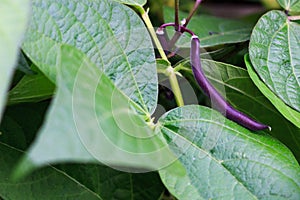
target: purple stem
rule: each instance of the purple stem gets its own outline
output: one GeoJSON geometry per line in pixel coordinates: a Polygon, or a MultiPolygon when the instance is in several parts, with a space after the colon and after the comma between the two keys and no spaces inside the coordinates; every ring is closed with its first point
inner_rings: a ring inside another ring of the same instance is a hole
{"type": "Polygon", "coordinates": [[[169,49],[169,39],[167,34],[164,30],[164,28],[158,28],[156,32],[156,34],[160,42],[162,47],[165,52],[167,51],[168,53],[169,49]]]}
{"type": "Polygon", "coordinates": [[[204,74],[201,67],[200,52],[200,42],[198,37],[194,35],[193,37],[192,35],[191,46],[191,50],[190,55],[192,68],[194,76],[199,85],[207,96],[210,98],[214,105],[217,110],[219,111],[228,118],[249,129],[255,131],[267,129],[272,129],[268,126],[255,121],[244,114],[236,110],[229,104],[224,99],[210,83],[204,74]]]}
{"type": "Polygon", "coordinates": [[[179,24],[180,26],[179,21],[179,0],[175,0],[175,26],[176,24],[175,29],[176,31],[180,31],[180,29],[179,24]]]}
{"type": "Polygon", "coordinates": [[[193,8],[186,19],[186,21],[184,25],[182,26],[186,27],[187,27],[187,26],[191,19],[194,14],[198,8],[202,1],[203,0],[196,0],[196,1],[193,8]]]}
{"type": "MultiPolygon", "coordinates": [[[[184,24],[183,24],[177,31],[175,27],[176,32],[172,38],[169,44],[169,47],[172,49],[175,45],[175,44],[181,36],[183,32],[182,27],[187,27],[187,26],[191,19],[194,14],[199,6],[201,4],[202,0],[196,0],[195,4],[194,4],[193,8],[189,14],[184,24]]],[[[176,10],[175,8],[175,12],[176,14],[176,10]]]]}
{"type": "MultiPolygon", "coordinates": [[[[183,26],[180,25],[179,27],[182,33],[186,32],[193,36],[196,34],[192,31],[183,26]]],[[[162,25],[158,28],[162,30],[163,29],[167,27],[171,26],[175,27],[177,25],[174,23],[166,23],[162,25]]]]}

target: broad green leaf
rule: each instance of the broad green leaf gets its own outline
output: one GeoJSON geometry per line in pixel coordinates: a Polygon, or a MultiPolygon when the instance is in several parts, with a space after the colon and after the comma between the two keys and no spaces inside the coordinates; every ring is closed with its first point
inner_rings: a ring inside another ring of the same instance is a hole
{"type": "MultiPolygon", "coordinates": [[[[287,120],[285,118],[259,90],[252,81],[245,69],[237,67],[227,64],[210,60],[202,59],[202,69],[207,77],[213,85],[226,99],[232,106],[246,114],[252,118],[260,122],[268,125],[272,127],[270,134],[278,139],[290,148],[298,160],[300,160],[300,129],[287,120]]],[[[187,71],[192,74],[189,62],[181,64],[183,70],[187,71]]]]}
{"type": "Polygon", "coordinates": [[[18,182],[13,181],[10,179],[11,171],[15,166],[16,162],[15,161],[21,157],[22,153],[15,148],[0,142],[0,151],[1,155],[0,159],[2,164],[0,167],[0,194],[2,198],[7,199],[22,199],[26,200],[39,199],[65,199],[69,198],[82,200],[91,199],[91,200],[102,199],[95,193],[71,177],[62,171],[52,167],[49,167],[34,173],[28,177],[18,182]]]}
{"type": "Polygon", "coordinates": [[[259,20],[254,29],[251,37],[249,51],[250,59],[256,72],[266,85],[284,102],[296,110],[300,111],[300,59],[299,55],[300,47],[300,25],[294,22],[289,21],[285,13],[281,11],[270,11],[259,20]]]}
{"type": "Polygon", "coordinates": [[[157,174],[152,173],[146,174],[131,174],[118,171],[112,169],[104,166],[94,165],[72,165],[56,167],[50,167],[44,168],[17,182],[11,180],[11,171],[15,166],[15,161],[23,154],[15,148],[0,142],[1,163],[5,163],[0,166],[0,195],[5,199],[21,199],[25,200],[40,199],[79,199],[86,200],[99,199],[138,200],[142,199],[149,200],[158,199],[164,189],[164,188],[157,174]]]}
{"type": "Polygon", "coordinates": [[[61,44],[67,44],[75,47],[83,52],[114,82],[117,87],[137,104],[136,108],[145,115],[149,115],[154,111],[156,104],[158,90],[155,57],[150,36],[142,21],[138,15],[128,7],[117,2],[106,0],[33,0],[32,4],[33,8],[33,14],[30,26],[27,32],[23,46],[23,50],[27,55],[40,69],[49,79],[55,82],[57,73],[55,68],[58,59],[61,44]]]}
{"type": "Polygon", "coordinates": [[[19,47],[25,31],[29,16],[30,4],[30,0],[2,0],[0,3],[1,12],[0,13],[0,122],[1,118],[3,109],[6,99],[6,92],[8,88],[11,77],[18,58],[19,47]]]}
{"type": "Polygon", "coordinates": [[[58,167],[70,176],[74,178],[87,187],[96,193],[101,195],[102,199],[135,200],[158,200],[161,195],[165,189],[157,173],[154,172],[150,173],[126,173],[115,170],[105,166],[93,165],[71,165],[63,165],[58,167]]]}
{"type": "Polygon", "coordinates": [[[23,77],[14,88],[11,89],[8,94],[8,105],[12,104],[28,102],[36,102],[44,100],[49,98],[53,95],[55,87],[53,83],[46,77],[40,72],[35,73],[37,74],[28,74],[23,77]]]}
{"type": "Polygon", "coordinates": [[[171,193],[180,199],[292,199],[300,199],[300,167],[289,150],[276,140],[267,135],[251,132],[226,119],[218,113],[208,108],[193,105],[178,108],[167,113],[159,120],[161,126],[161,130],[169,142],[170,147],[179,158],[179,160],[166,168],[159,170],[162,180],[171,193]]]}
{"type": "Polygon", "coordinates": [[[157,173],[133,174],[117,171],[106,166],[101,166],[93,164],[71,164],[45,168],[34,173],[25,179],[15,182],[11,180],[11,173],[15,166],[16,162],[22,154],[22,150],[25,150],[31,142],[34,135],[42,123],[44,113],[48,104],[44,103],[26,104],[21,104],[13,106],[9,106],[6,110],[4,114],[0,129],[2,133],[0,136],[0,152],[1,156],[0,177],[0,196],[6,199],[67,199],[68,197],[72,199],[118,199],[122,200],[133,199],[158,199],[164,189],[157,173]]]}
{"type": "Polygon", "coordinates": [[[251,78],[254,83],[258,88],[269,100],[277,109],[283,116],[299,128],[300,128],[300,113],[293,109],[288,106],[270,90],[265,84],[265,83],[260,80],[253,68],[250,61],[249,57],[246,56],[245,59],[246,67],[247,65],[248,72],[251,78]]]}
{"type": "MultiPolygon", "coordinates": [[[[201,14],[201,15],[193,17],[190,22],[188,28],[194,32],[199,38],[201,42],[201,47],[209,47],[223,44],[227,44],[243,42],[249,40],[252,28],[251,24],[240,21],[221,18],[219,18],[212,16],[201,14]]],[[[166,23],[174,21],[174,9],[166,7],[164,9],[164,19],[166,23]]],[[[180,46],[190,47],[190,37],[183,37],[179,42],[180,46]]],[[[188,13],[180,12],[180,19],[187,17],[188,13]]]]}
{"type": "Polygon", "coordinates": [[[146,4],[147,0],[112,0],[114,1],[129,5],[138,6],[142,6],[146,4]]]}
{"type": "Polygon", "coordinates": [[[101,70],[91,63],[85,55],[74,48],[69,46],[62,46],[61,54],[58,61],[57,88],[56,95],[46,119],[46,121],[34,143],[29,150],[28,154],[23,159],[16,172],[16,176],[22,175],[36,167],[45,165],[49,163],[65,162],[70,161],[83,162],[88,161],[93,162],[98,161],[110,166],[119,167],[123,170],[129,170],[134,167],[132,170],[145,171],[157,169],[170,163],[175,159],[173,155],[166,146],[159,133],[150,122],[146,123],[143,118],[134,111],[132,101],[121,92],[101,70]]]}
{"type": "Polygon", "coordinates": [[[278,2],[285,10],[295,12],[300,12],[300,1],[298,0],[277,0],[278,2]]]}

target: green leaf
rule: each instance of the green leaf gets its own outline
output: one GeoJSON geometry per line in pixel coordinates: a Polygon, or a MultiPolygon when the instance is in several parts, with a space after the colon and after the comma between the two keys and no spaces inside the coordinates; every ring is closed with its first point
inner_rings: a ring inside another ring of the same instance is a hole
{"type": "Polygon", "coordinates": [[[36,167],[45,165],[49,163],[65,162],[70,161],[83,162],[88,161],[92,162],[99,161],[111,166],[119,167],[123,170],[131,170],[145,171],[157,169],[170,163],[175,158],[161,139],[160,135],[151,123],[146,123],[143,118],[132,109],[134,103],[117,88],[106,75],[101,72],[95,65],[91,63],[85,55],[77,50],[73,47],[63,45],[60,54],[58,64],[58,87],[55,98],[47,117],[46,122],[42,128],[37,139],[31,147],[28,153],[19,166],[16,172],[16,176],[23,175],[36,167]]]}
{"type": "Polygon", "coordinates": [[[246,67],[247,65],[248,72],[251,78],[254,83],[258,88],[269,100],[277,109],[283,116],[299,128],[300,128],[300,113],[293,109],[288,106],[271,91],[265,84],[265,83],[260,80],[253,68],[250,61],[249,57],[246,56],[245,59],[246,67]]]}
{"type": "Polygon", "coordinates": [[[1,163],[5,163],[0,166],[0,195],[5,199],[22,199],[26,200],[39,199],[80,199],[84,200],[89,199],[114,199],[125,200],[129,199],[136,200],[142,199],[149,200],[158,199],[164,189],[164,188],[156,173],[140,174],[130,174],[114,170],[105,166],[93,165],[65,165],[57,167],[48,167],[33,173],[24,179],[17,182],[11,180],[10,177],[11,171],[15,165],[15,161],[23,154],[15,148],[7,145],[0,142],[1,163]]]}
{"type": "Polygon", "coordinates": [[[296,199],[300,199],[300,167],[289,150],[276,140],[266,135],[257,133],[255,134],[224,118],[221,114],[204,107],[194,105],[177,108],[164,115],[159,121],[161,125],[161,130],[169,142],[170,147],[179,158],[179,160],[166,168],[159,170],[162,180],[171,193],[180,199],[296,199]]]}
{"type": "Polygon", "coordinates": [[[11,76],[12,76],[18,58],[19,48],[23,35],[25,31],[29,16],[30,4],[29,0],[5,0],[0,2],[1,11],[0,14],[0,122],[1,118],[3,109],[6,99],[6,92],[8,88],[11,76]]]}
{"type": "Polygon", "coordinates": [[[133,174],[117,171],[106,166],[101,166],[94,164],[71,164],[48,167],[35,172],[31,175],[23,179],[16,182],[11,180],[11,172],[15,167],[16,161],[23,155],[22,150],[27,149],[32,140],[42,123],[44,114],[49,103],[41,102],[43,103],[25,104],[21,104],[13,106],[9,106],[5,111],[1,125],[0,146],[1,161],[0,172],[0,196],[6,199],[67,199],[68,197],[72,199],[133,199],[158,199],[164,189],[157,173],[133,174]]]}
{"type": "Polygon", "coordinates": [[[49,103],[46,101],[42,102],[31,104],[30,103],[11,106],[6,107],[6,108],[0,128],[1,135],[0,136],[0,141],[4,142],[9,145],[21,150],[26,150],[33,140],[37,131],[38,131],[43,122],[44,117],[44,113],[45,113],[49,103]]]}
{"type": "Polygon", "coordinates": [[[300,12],[300,1],[298,0],[277,0],[278,2],[285,10],[295,12],[300,12]]]}
{"type": "MultiPolygon", "coordinates": [[[[268,133],[275,137],[285,144],[294,154],[299,161],[300,159],[300,129],[287,120],[265,96],[263,95],[250,78],[248,73],[245,69],[224,63],[218,62],[212,60],[202,59],[202,68],[206,76],[212,84],[232,106],[256,120],[272,127],[272,131],[268,133]]],[[[191,67],[189,62],[185,62],[180,65],[181,69],[188,72],[192,75],[191,67]]]]}
{"type": "Polygon", "coordinates": [[[73,165],[65,165],[59,166],[59,168],[72,177],[96,193],[101,195],[101,199],[115,199],[126,200],[130,199],[135,200],[152,200],[159,199],[164,190],[164,187],[157,173],[154,172],[150,173],[138,173],[134,174],[130,173],[126,173],[115,170],[106,166],[92,165],[73,165]]]}
{"type": "Polygon", "coordinates": [[[56,66],[61,44],[67,44],[73,46],[85,53],[115,84],[118,88],[136,103],[136,109],[148,117],[154,110],[156,105],[158,89],[157,77],[154,52],[150,36],[142,21],[136,13],[128,7],[113,1],[105,0],[75,0],[71,1],[65,0],[34,0],[32,4],[33,8],[33,14],[30,26],[27,32],[23,47],[25,53],[49,79],[55,82],[57,74],[55,66],[56,66]]]}
{"type": "Polygon", "coordinates": [[[300,25],[294,22],[289,21],[285,13],[281,11],[270,11],[259,20],[253,31],[250,42],[249,53],[251,62],[255,70],[266,85],[284,102],[296,110],[300,111],[300,59],[299,55],[300,47],[300,25]]]}
{"type": "Polygon", "coordinates": [[[33,102],[38,102],[49,98],[53,95],[55,87],[53,83],[46,77],[40,72],[35,73],[37,74],[29,74],[24,76],[13,89],[10,90],[8,96],[8,103],[9,105],[18,103],[33,102]]]}
{"type": "Polygon", "coordinates": [[[37,199],[64,199],[69,198],[86,200],[87,199],[101,199],[99,196],[71,177],[70,177],[62,171],[52,167],[49,167],[34,173],[25,179],[19,182],[15,182],[10,179],[11,169],[15,168],[15,161],[21,157],[22,153],[13,147],[7,145],[0,142],[1,163],[5,163],[0,166],[0,195],[5,199],[22,199],[26,200],[37,199]]]}
{"type": "Polygon", "coordinates": [[[138,6],[142,6],[146,4],[147,0],[112,0],[114,1],[129,5],[138,6]]]}
{"type": "MultiPolygon", "coordinates": [[[[243,42],[249,40],[252,28],[251,24],[236,20],[231,20],[202,14],[199,16],[194,16],[191,20],[187,28],[193,31],[199,38],[201,42],[201,47],[209,47],[223,44],[227,44],[243,42]]],[[[166,7],[164,9],[164,16],[165,22],[174,22],[174,9],[166,7]]],[[[190,48],[190,37],[184,37],[179,41],[179,45],[185,47],[190,48]]],[[[188,13],[180,12],[180,19],[188,17],[188,13]]]]}

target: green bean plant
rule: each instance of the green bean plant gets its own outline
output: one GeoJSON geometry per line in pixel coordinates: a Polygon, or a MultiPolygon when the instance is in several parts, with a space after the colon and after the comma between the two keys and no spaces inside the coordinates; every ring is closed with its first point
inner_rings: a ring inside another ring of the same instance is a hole
{"type": "MultiPolygon", "coordinates": [[[[214,16],[203,8],[207,1],[196,0],[189,13],[182,11],[180,1],[174,0],[174,6],[155,5],[163,11],[164,22],[156,28],[152,24],[157,16],[147,6],[147,0],[2,0],[0,4],[0,133],[0,199],[6,200],[59,199],[134,199],[138,200],[195,199],[283,199],[296,200],[300,198],[300,0],[277,0],[281,10],[272,10],[238,19],[231,19],[214,16]]],[[[151,5],[161,3],[152,1],[151,5]]]]}

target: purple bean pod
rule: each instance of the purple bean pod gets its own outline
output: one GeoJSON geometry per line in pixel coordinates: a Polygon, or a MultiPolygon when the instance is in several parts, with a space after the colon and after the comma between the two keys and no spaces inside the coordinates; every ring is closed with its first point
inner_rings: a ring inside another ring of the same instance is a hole
{"type": "Polygon", "coordinates": [[[204,74],[201,67],[200,52],[200,42],[198,37],[194,35],[193,37],[192,35],[190,56],[192,68],[193,73],[196,80],[204,92],[211,100],[214,104],[215,108],[219,111],[225,116],[229,119],[249,129],[250,130],[257,131],[267,129],[271,130],[271,127],[268,126],[255,121],[243,113],[240,112],[236,110],[228,103],[225,100],[217,91],[211,84],[204,74]]]}

